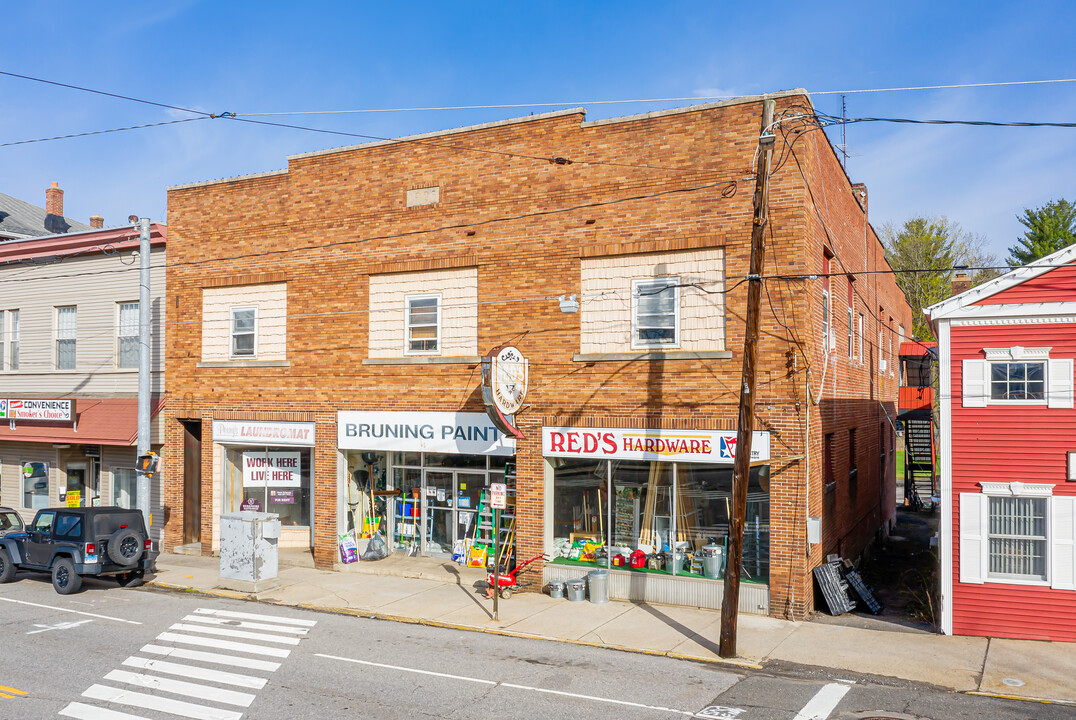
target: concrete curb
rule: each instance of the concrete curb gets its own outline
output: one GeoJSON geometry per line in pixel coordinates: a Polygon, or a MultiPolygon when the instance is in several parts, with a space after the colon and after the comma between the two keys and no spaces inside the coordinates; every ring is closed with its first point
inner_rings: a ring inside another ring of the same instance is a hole
{"type": "Polygon", "coordinates": [[[1066,700],[1042,698],[988,692],[984,691],[962,691],[966,694],[993,698],[1031,702],[1041,704],[1052,704],[1076,707],[1076,702],[1066,700]]]}
{"type": "Polygon", "coordinates": [[[293,604],[259,599],[254,595],[225,590],[203,589],[157,581],[148,581],[143,586],[175,592],[195,593],[210,596],[304,609],[319,612],[462,631],[475,632],[507,637],[565,643],[583,646],[718,665],[723,665],[747,669],[763,670],[763,666],[745,659],[728,659],[696,656],[670,651],[653,650],[581,640],[546,636],[501,629],[480,627],[443,622],[429,619],[395,615],[360,609],[318,605],[304,602],[293,604]]]}

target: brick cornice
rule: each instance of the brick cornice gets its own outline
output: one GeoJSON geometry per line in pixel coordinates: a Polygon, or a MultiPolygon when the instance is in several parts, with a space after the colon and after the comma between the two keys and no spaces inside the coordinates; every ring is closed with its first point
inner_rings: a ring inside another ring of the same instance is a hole
{"type": "Polygon", "coordinates": [[[224,276],[213,278],[207,278],[201,282],[201,288],[213,288],[286,282],[287,280],[287,273],[283,271],[278,272],[224,276]]]}
{"type": "Polygon", "coordinates": [[[619,255],[667,252],[716,247],[723,247],[725,243],[724,235],[716,235],[708,234],[703,235],[645,240],[630,243],[614,242],[596,243],[580,247],[580,258],[586,258],[619,255]]]}
{"type": "Polygon", "coordinates": [[[469,254],[444,257],[408,260],[373,264],[370,268],[369,274],[374,275],[435,270],[468,267],[478,267],[478,258],[476,254],[469,254]]]}

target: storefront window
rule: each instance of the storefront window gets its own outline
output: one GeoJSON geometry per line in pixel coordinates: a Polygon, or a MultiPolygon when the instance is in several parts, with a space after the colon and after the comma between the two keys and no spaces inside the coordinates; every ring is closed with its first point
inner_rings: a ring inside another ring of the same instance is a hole
{"type": "Polygon", "coordinates": [[[113,484],[113,505],[123,508],[130,509],[137,507],[137,476],[135,468],[113,468],[112,472],[113,484]]]}
{"type": "Polygon", "coordinates": [[[255,448],[228,448],[226,454],[225,489],[227,512],[249,510],[279,514],[282,526],[308,526],[310,514],[311,470],[311,451],[307,448],[285,447],[259,447],[255,448]]]}
{"type": "Polygon", "coordinates": [[[23,488],[23,507],[30,509],[37,509],[49,507],[49,464],[40,462],[27,462],[22,464],[23,488]]]}
{"type": "MultiPolygon", "coordinates": [[[[717,579],[723,577],[732,499],[732,470],[730,466],[669,462],[587,460],[554,458],[553,563],[585,563],[629,569],[717,579]],[[606,476],[612,471],[613,506],[608,507],[606,476]]],[[[749,482],[742,568],[744,581],[768,582],[769,573],[769,466],[752,467],[749,482]]]]}

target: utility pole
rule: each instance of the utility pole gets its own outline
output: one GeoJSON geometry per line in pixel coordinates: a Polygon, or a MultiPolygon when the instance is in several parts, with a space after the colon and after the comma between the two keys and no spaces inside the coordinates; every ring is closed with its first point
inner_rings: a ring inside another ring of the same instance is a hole
{"type": "MultiPolygon", "coordinates": [[[[151,332],[150,267],[150,221],[147,217],[139,219],[140,231],[139,257],[140,261],[139,328],[138,417],[137,455],[142,456],[150,451],[150,404],[151,400],[150,353],[151,332]]],[[[148,532],[151,525],[151,496],[150,477],[139,467],[137,471],[137,499],[138,509],[142,512],[148,532]]]]}
{"type": "Polygon", "coordinates": [[[729,525],[728,552],[724,582],[724,595],[722,603],[719,656],[727,658],[736,657],[736,637],[742,556],[754,418],[753,414],[759,334],[762,275],[764,263],[764,232],[768,217],[768,185],[771,157],[775,142],[772,127],[776,101],[766,99],[763,103],[763,109],[753,204],[753,218],[742,376],[737,437],[734,459],[732,510],[729,525]]]}

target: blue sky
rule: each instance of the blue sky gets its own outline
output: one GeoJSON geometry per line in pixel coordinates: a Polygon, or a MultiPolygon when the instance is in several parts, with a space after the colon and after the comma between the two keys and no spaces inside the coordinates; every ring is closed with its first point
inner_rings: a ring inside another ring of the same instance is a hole
{"type": "MultiPolygon", "coordinates": [[[[627,2],[465,3],[332,3],[171,1],[167,3],[12,2],[5,3],[2,70],[210,112],[238,113],[545,102],[573,104],[599,100],[751,94],[800,87],[811,92],[1076,77],[1076,47],[1071,41],[1076,2],[908,2],[877,10],[876,4],[627,2]]],[[[978,236],[1001,258],[1023,230],[1015,218],[1025,209],[1062,197],[1076,201],[1076,129],[984,128],[862,124],[848,126],[849,175],[868,185],[874,227],[920,214],[944,214],[978,236]]],[[[164,218],[168,185],[284,168],[287,155],[360,141],[217,119],[91,137],[0,147],[0,191],[43,206],[45,188],[54,180],[65,190],[65,214],[86,222],[92,213],[102,213],[108,226],[122,223],[129,214],[164,218]]],[[[848,115],[1010,121],[1076,121],[1076,83],[1032,86],[847,95],[848,115]]],[[[188,114],[0,76],[0,143],[184,118],[188,114]]],[[[529,114],[529,109],[265,118],[279,121],[378,136],[398,136],[529,114]]],[[[589,119],[636,113],[677,104],[589,105],[589,119]]],[[[840,115],[840,95],[813,95],[817,110],[840,115]]]]}

